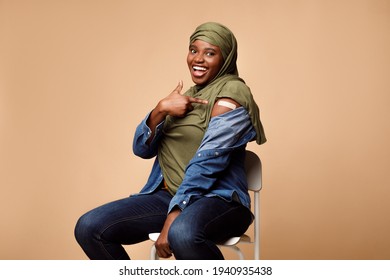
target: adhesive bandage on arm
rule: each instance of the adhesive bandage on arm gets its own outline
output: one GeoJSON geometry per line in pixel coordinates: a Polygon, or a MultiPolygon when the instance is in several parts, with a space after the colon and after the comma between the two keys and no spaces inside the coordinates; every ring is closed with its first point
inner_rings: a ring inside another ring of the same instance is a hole
{"type": "Polygon", "coordinates": [[[217,105],[227,107],[233,110],[236,109],[237,106],[234,104],[233,103],[222,100],[221,100],[217,102],[217,105]]]}

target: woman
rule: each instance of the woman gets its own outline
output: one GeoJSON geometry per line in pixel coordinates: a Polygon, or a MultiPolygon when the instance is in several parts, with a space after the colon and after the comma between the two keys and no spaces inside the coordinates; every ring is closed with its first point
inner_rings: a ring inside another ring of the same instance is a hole
{"type": "Polygon", "coordinates": [[[106,204],[90,211],[81,217],[76,225],[75,234],[77,240],[90,259],[130,259],[121,244],[134,244],[148,239],[148,234],[154,232],[162,232],[155,244],[159,257],[166,258],[174,255],[176,259],[224,259],[215,242],[243,234],[252,222],[253,216],[250,210],[250,199],[247,188],[244,166],[246,144],[254,139],[259,145],[266,141],[259,115],[259,111],[250,91],[238,74],[236,63],[237,55],[237,44],[233,33],[223,25],[211,22],[200,25],[191,36],[187,61],[194,85],[185,94],[181,93],[183,86],[181,81],[172,93],[160,101],[138,126],[135,133],[133,148],[135,154],[143,158],[155,158],[154,164],[147,182],[139,194],[106,204]]]}

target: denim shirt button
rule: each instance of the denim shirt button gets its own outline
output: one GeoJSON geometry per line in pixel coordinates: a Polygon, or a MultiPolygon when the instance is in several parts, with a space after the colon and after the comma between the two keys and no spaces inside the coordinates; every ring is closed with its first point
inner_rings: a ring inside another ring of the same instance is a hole
{"type": "Polygon", "coordinates": [[[186,203],[186,201],[183,201],[182,204],[185,205],[186,203]]]}
{"type": "Polygon", "coordinates": [[[201,157],[201,153],[198,153],[198,157],[201,157]]]}
{"type": "Polygon", "coordinates": [[[215,155],[218,156],[219,154],[219,152],[215,152],[215,155]]]}

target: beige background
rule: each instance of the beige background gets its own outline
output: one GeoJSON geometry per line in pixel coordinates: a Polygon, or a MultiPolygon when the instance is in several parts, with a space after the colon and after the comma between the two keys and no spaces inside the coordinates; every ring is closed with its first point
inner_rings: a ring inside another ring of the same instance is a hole
{"type": "MultiPolygon", "coordinates": [[[[261,156],[264,166],[264,189],[262,193],[262,257],[266,259],[390,259],[390,147],[390,51],[390,1],[386,0],[302,0],[298,1],[260,0],[139,1],[121,0],[56,1],[48,0],[0,0],[0,245],[0,259],[86,259],[73,237],[74,224],[80,215],[93,207],[138,191],[145,181],[152,163],[135,157],[131,151],[133,133],[137,124],[159,99],[170,93],[179,79],[183,79],[187,89],[191,84],[185,60],[189,36],[197,25],[210,20],[224,23],[234,31],[239,43],[239,71],[250,87],[259,105],[268,140],[264,146],[248,145],[261,156]]],[[[149,242],[127,247],[134,259],[148,259],[149,242]]],[[[243,247],[247,256],[252,253],[251,247],[243,247]]]]}

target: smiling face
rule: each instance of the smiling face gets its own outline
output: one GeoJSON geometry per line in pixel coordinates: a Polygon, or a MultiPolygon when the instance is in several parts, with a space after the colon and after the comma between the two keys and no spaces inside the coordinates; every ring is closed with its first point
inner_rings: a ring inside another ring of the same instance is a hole
{"type": "Polygon", "coordinates": [[[215,78],[222,66],[224,62],[223,58],[222,53],[219,47],[206,42],[201,40],[196,40],[190,45],[187,58],[187,62],[191,75],[193,82],[197,85],[203,86],[207,84],[215,78]]]}

